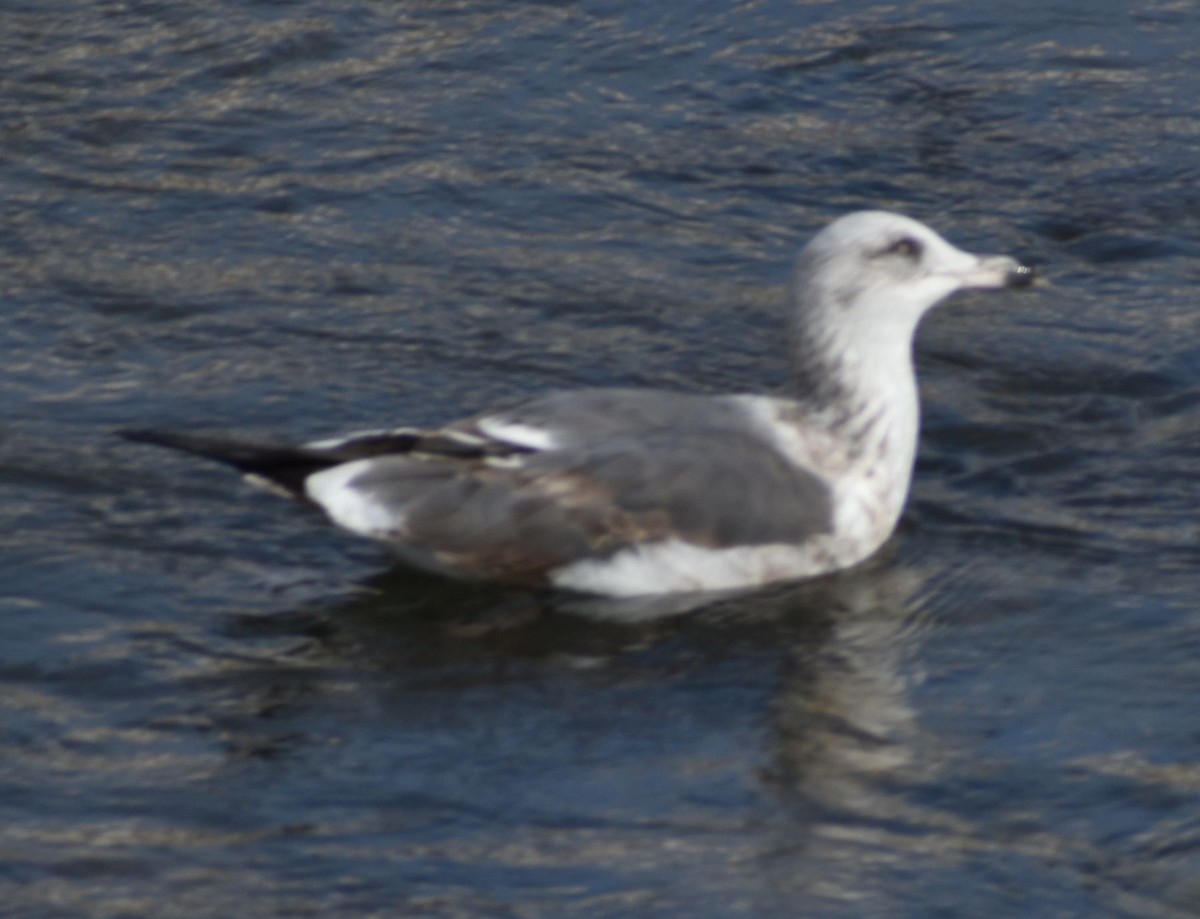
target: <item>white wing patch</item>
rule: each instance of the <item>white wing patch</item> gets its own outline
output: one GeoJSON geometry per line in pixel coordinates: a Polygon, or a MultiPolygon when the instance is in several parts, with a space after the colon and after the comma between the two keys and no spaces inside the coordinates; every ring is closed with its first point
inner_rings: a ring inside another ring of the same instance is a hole
{"type": "Polygon", "coordinates": [[[305,490],[308,497],[322,508],[336,524],[354,533],[373,538],[394,538],[405,526],[405,518],[372,500],[371,495],[355,487],[355,479],[370,469],[375,459],[362,459],[335,466],[313,474],[305,480],[305,490]]]}
{"type": "Polygon", "coordinates": [[[419,428],[396,428],[394,429],[376,429],[362,430],[335,437],[308,442],[302,445],[306,448],[320,450],[332,450],[359,439],[392,435],[413,434],[420,434],[419,428]]]}
{"type": "Polygon", "coordinates": [[[475,426],[488,437],[499,442],[538,451],[552,450],[561,445],[559,439],[549,430],[531,425],[508,421],[503,416],[490,416],[479,419],[475,426]]]}

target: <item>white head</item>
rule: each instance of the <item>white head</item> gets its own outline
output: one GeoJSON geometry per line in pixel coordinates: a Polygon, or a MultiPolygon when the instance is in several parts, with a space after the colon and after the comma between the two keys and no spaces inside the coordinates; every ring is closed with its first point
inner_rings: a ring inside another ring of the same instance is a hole
{"type": "Polygon", "coordinates": [[[1034,280],[1032,270],[1005,256],[978,256],[959,250],[923,224],[898,214],[881,211],[860,211],[837,219],[815,236],[799,255],[793,282],[793,302],[800,333],[809,322],[826,335],[844,328],[854,336],[886,334],[890,338],[910,339],[922,315],[940,301],[959,290],[1026,286],[1034,280]]]}
{"type": "Polygon", "coordinates": [[[884,404],[906,417],[905,425],[915,439],[916,385],[912,362],[912,341],[921,316],[943,299],[959,290],[1028,286],[1035,279],[1032,270],[1005,256],[977,256],[957,249],[923,224],[901,215],[880,211],[861,211],[842,216],[817,234],[799,255],[793,279],[791,329],[795,394],[817,412],[832,411],[832,417],[872,412],[884,404]]]}

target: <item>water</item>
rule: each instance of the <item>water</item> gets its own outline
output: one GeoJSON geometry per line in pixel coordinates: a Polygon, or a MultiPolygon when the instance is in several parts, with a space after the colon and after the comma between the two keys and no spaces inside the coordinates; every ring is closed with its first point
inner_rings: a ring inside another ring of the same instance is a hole
{"type": "Polygon", "coordinates": [[[1196,519],[1200,442],[1199,26],[1186,2],[747,2],[89,2],[0,2],[0,432],[0,914],[24,917],[1193,916],[1200,912],[1200,561],[1196,519]],[[780,290],[793,250],[835,214],[866,206],[904,210],[970,249],[1018,254],[1040,265],[1054,285],[1024,296],[965,297],[929,318],[918,345],[927,418],[914,497],[899,536],[863,570],[640,626],[585,621],[555,597],[450,585],[389,568],[386,556],[214,468],[114,440],[114,426],[159,424],[302,438],[387,422],[436,422],[515,394],[589,383],[762,391],[782,381],[780,290]]]}

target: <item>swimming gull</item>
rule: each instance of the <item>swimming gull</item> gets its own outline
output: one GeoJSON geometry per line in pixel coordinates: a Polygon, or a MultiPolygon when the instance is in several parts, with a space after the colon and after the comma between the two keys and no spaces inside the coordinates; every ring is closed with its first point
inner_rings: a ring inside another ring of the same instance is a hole
{"type": "Polygon", "coordinates": [[[922,314],[955,291],[1029,286],[1034,272],[1008,256],[979,257],[960,250],[917,221],[885,211],[863,211],[842,216],[816,235],[799,254],[789,291],[792,385],[787,395],[703,395],[639,389],[589,389],[542,394],[434,429],[393,428],[294,446],[278,446],[195,433],[134,430],[121,432],[129,439],[183,450],[229,464],[254,481],[321,508],[338,526],[385,542],[409,565],[450,575],[619,596],[733,589],[824,574],[863,562],[887,540],[898,522],[909,488],[918,437],[919,403],[912,359],[912,339],[922,314]]]}

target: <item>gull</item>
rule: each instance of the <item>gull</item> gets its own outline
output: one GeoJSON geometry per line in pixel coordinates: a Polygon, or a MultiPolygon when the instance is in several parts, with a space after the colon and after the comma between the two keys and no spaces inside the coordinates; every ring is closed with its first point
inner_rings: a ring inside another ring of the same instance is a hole
{"type": "Polygon", "coordinates": [[[919,397],[912,355],[915,330],[926,311],[957,291],[1027,287],[1036,279],[1032,269],[1007,256],[978,256],[960,250],[916,220],[885,211],[859,211],[842,216],[820,231],[799,253],[788,293],[791,381],[784,394],[702,394],[629,388],[598,388],[544,393],[433,429],[389,428],[297,445],[275,445],[200,433],[138,429],[119,432],[127,439],[173,448],[229,464],[253,481],[318,508],[344,530],[387,543],[405,564],[444,575],[620,597],[735,590],[830,573],[856,565],[875,553],[896,529],[910,488],[919,432],[919,397]]]}

